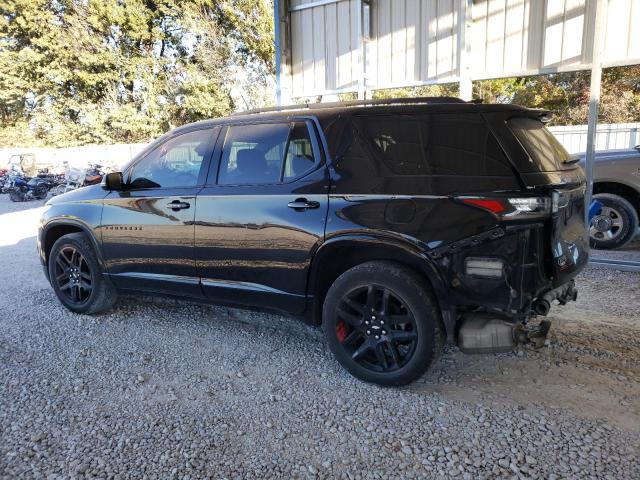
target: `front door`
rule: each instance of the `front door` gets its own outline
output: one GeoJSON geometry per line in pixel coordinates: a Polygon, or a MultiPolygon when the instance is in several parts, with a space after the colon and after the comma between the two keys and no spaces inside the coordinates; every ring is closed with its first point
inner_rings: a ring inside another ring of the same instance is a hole
{"type": "Polygon", "coordinates": [[[204,182],[211,151],[218,129],[199,129],[171,136],[139,160],[124,174],[126,185],[123,191],[111,192],[104,201],[102,224],[103,253],[109,274],[115,285],[120,288],[182,295],[201,296],[201,290],[195,268],[194,247],[194,224],[197,194],[204,182]]]}
{"type": "Polygon", "coordinates": [[[228,126],[221,134],[206,186],[199,194],[196,216],[196,263],[206,296],[222,303],[265,306],[292,313],[301,313],[305,306],[308,268],[314,251],[323,240],[328,201],[329,181],[312,123],[301,121],[228,126]]]}

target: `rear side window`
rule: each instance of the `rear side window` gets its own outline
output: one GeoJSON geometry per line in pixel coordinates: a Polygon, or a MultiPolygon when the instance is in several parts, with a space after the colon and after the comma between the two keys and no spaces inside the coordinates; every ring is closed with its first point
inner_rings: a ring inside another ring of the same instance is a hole
{"type": "Polygon", "coordinates": [[[527,152],[531,159],[541,171],[557,171],[565,168],[569,168],[565,162],[572,159],[571,155],[567,151],[551,132],[547,129],[541,121],[531,118],[513,118],[506,123],[527,152]]]}
{"type": "Polygon", "coordinates": [[[293,126],[289,140],[285,161],[283,179],[285,181],[298,177],[306,173],[314,166],[315,162],[312,144],[308,129],[306,124],[302,122],[297,122],[293,126]]]}
{"type": "Polygon", "coordinates": [[[230,126],[227,130],[219,173],[218,184],[262,184],[277,183],[280,178],[283,157],[290,128],[289,122],[281,124],[263,124],[230,126]]]}
{"type": "Polygon", "coordinates": [[[226,134],[220,166],[218,180],[219,185],[240,185],[275,184],[288,181],[298,177],[311,170],[315,164],[312,143],[306,123],[302,122],[293,123],[272,123],[230,126],[226,134]]]}
{"type": "Polygon", "coordinates": [[[468,114],[424,114],[414,116],[396,115],[358,116],[353,121],[358,134],[375,159],[386,167],[392,175],[455,176],[459,175],[476,176],[512,177],[513,173],[510,164],[491,133],[478,115],[468,114]]]}

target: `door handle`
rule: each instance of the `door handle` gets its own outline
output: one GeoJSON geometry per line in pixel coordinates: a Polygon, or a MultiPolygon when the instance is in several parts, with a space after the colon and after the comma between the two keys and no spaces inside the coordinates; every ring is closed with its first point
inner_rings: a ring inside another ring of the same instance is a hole
{"type": "Polygon", "coordinates": [[[299,198],[294,201],[288,203],[288,207],[300,211],[308,209],[312,209],[319,208],[320,203],[316,201],[309,201],[304,198],[299,198]]]}
{"type": "Polygon", "coordinates": [[[191,205],[187,202],[182,202],[178,200],[175,200],[166,205],[166,207],[175,211],[175,210],[188,209],[191,205]]]}

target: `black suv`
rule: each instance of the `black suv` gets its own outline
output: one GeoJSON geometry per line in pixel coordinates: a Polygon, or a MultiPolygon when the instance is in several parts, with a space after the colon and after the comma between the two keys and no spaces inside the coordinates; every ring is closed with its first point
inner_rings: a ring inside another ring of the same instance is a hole
{"type": "Polygon", "coordinates": [[[360,379],[385,385],[403,385],[419,377],[437,357],[445,341],[454,342],[465,352],[508,351],[519,342],[544,340],[549,322],[530,322],[537,315],[546,315],[554,299],[562,303],[577,298],[573,279],[587,262],[589,241],[584,219],[585,178],[581,169],[544,126],[547,112],[508,105],[481,105],[450,98],[418,98],[285,107],[185,125],[154,141],[120,173],[108,174],[101,185],[80,189],[49,200],[39,231],[39,254],[47,276],[60,301],[73,312],[92,314],[113,306],[117,293],[146,292],[297,315],[324,329],[331,350],[346,369],[360,379]]]}

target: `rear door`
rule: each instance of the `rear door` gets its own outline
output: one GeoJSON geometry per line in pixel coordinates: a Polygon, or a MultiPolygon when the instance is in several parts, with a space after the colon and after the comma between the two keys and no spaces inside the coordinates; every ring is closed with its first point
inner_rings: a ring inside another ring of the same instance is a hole
{"type": "Polygon", "coordinates": [[[220,303],[265,306],[292,313],[301,313],[305,307],[308,268],[314,251],[323,240],[328,200],[329,179],[313,124],[307,120],[301,120],[229,125],[221,133],[206,186],[198,196],[196,219],[196,264],[206,296],[220,303]]]}
{"type": "Polygon", "coordinates": [[[194,249],[194,226],[197,194],[204,182],[212,147],[219,129],[200,128],[170,137],[138,161],[125,174],[126,187],[124,191],[110,193],[104,200],[102,231],[103,253],[111,280],[120,288],[194,296],[202,295],[195,266],[194,249]]]}

